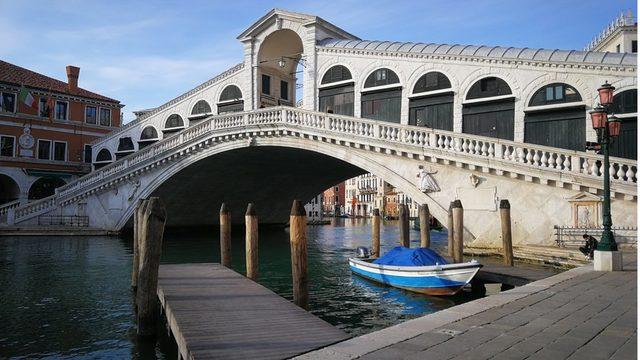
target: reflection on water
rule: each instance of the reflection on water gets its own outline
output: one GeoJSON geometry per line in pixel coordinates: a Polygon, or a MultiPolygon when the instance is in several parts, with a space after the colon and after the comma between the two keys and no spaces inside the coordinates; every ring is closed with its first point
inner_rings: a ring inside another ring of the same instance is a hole
{"type": "MultiPolygon", "coordinates": [[[[176,358],[175,347],[171,340],[163,339],[156,344],[137,344],[135,338],[135,321],[130,290],[131,240],[105,237],[18,237],[0,239],[0,358],[7,356],[25,357],[144,358],[176,358]]],[[[353,255],[357,246],[370,246],[370,224],[365,220],[335,219],[332,225],[309,227],[308,262],[310,285],[310,309],[314,314],[354,335],[363,334],[472,299],[469,293],[447,298],[430,297],[380,285],[352,275],[346,259],[353,255]]],[[[288,233],[282,229],[262,227],[259,240],[259,282],[285,298],[291,299],[292,295],[288,233]]],[[[219,251],[217,229],[194,230],[182,229],[167,232],[163,248],[162,263],[219,262],[219,251]]],[[[232,230],[233,269],[244,274],[244,229],[239,227],[232,230]]],[[[386,251],[397,245],[398,231],[396,222],[385,222],[381,234],[382,252],[386,251]]],[[[433,231],[432,236],[433,247],[440,250],[446,243],[446,234],[433,231]]],[[[417,246],[420,233],[412,231],[412,246],[417,246]]]]}

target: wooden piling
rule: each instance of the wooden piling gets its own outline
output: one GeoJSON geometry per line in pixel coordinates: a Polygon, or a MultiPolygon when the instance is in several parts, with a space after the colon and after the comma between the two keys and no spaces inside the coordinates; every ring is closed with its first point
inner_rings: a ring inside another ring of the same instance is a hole
{"type": "Polygon", "coordinates": [[[231,216],[230,212],[225,203],[222,203],[220,211],[220,255],[221,253],[220,260],[221,264],[226,267],[231,267],[231,216]]]}
{"type": "Polygon", "coordinates": [[[374,209],[372,216],[372,240],[371,257],[380,257],[380,213],[379,209],[374,209]]]}
{"type": "Polygon", "coordinates": [[[453,226],[453,259],[455,263],[459,263],[463,262],[463,231],[464,227],[463,220],[463,208],[460,200],[455,200],[452,204],[453,226]]]}
{"type": "Polygon", "coordinates": [[[143,337],[151,337],[155,336],[159,311],[158,306],[157,292],[158,280],[158,272],[162,247],[163,234],[166,220],[166,212],[165,207],[162,202],[158,197],[152,197],[147,200],[141,215],[142,219],[140,228],[139,247],[139,267],[137,285],[137,321],[138,325],[137,332],[138,336],[143,337]]]}
{"type": "Polygon", "coordinates": [[[447,238],[448,242],[448,254],[452,259],[454,255],[454,243],[453,238],[454,234],[453,219],[453,210],[452,212],[453,200],[450,204],[448,211],[447,226],[448,234],[447,238]]]}
{"type": "Polygon", "coordinates": [[[427,204],[422,204],[419,208],[419,220],[421,240],[420,247],[423,248],[430,248],[430,226],[429,217],[430,219],[429,209],[427,204]]]}
{"type": "Polygon", "coordinates": [[[509,201],[505,199],[500,201],[501,231],[502,229],[503,255],[503,260],[505,265],[510,266],[514,265],[513,255],[512,240],[511,218],[510,215],[510,205],[509,201]]]}
{"type": "Polygon", "coordinates": [[[300,200],[294,200],[292,206],[290,216],[290,235],[291,257],[293,284],[293,295],[295,304],[304,309],[308,309],[308,284],[307,261],[307,238],[306,227],[307,225],[306,212],[300,200]]]}
{"type": "Polygon", "coordinates": [[[137,289],[137,285],[139,264],[139,246],[140,240],[139,240],[141,232],[142,216],[146,202],[147,201],[143,199],[139,199],[137,203],[134,211],[133,242],[132,250],[133,254],[132,264],[131,287],[135,294],[137,289]]]}
{"type": "Polygon", "coordinates": [[[409,212],[407,204],[399,204],[399,223],[400,241],[400,245],[404,247],[410,248],[409,217],[409,212]]]}
{"type": "Polygon", "coordinates": [[[249,203],[247,209],[245,216],[245,229],[246,227],[245,235],[246,239],[245,243],[246,249],[246,277],[255,281],[258,277],[258,220],[253,203],[249,203]]]}

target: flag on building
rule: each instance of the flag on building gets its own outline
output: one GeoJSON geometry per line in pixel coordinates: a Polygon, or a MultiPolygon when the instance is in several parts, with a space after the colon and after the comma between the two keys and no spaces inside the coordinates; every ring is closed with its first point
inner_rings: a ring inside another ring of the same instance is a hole
{"type": "Polygon", "coordinates": [[[18,96],[20,101],[21,101],[27,106],[37,110],[37,104],[35,99],[32,95],[31,92],[27,91],[25,87],[21,87],[20,91],[18,96]]]}

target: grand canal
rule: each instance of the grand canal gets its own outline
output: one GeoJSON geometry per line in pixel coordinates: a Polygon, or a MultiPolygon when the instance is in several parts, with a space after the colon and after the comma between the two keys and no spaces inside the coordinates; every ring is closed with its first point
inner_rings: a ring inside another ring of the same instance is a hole
{"type": "MultiPolygon", "coordinates": [[[[16,237],[0,239],[0,318],[3,324],[0,328],[0,357],[31,358],[176,358],[175,344],[166,337],[154,344],[137,343],[131,293],[129,289],[131,265],[131,239],[102,237],[16,237]]],[[[473,299],[475,295],[463,293],[451,298],[428,297],[378,285],[350,274],[347,261],[356,247],[370,245],[370,224],[365,220],[335,219],[331,225],[309,227],[310,310],[316,315],[353,335],[366,333],[473,299]]],[[[260,283],[289,300],[292,296],[288,233],[281,228],[262,228],[259,239],[260,283]]],[[[173,229],[166,232],[162,257],[162,263],[219,262],[219,253],[217,229],[173,229]]],[[[243,227],[233,228],[233,269],[244,274],[244,250],[243,227]]],[[[397,245],[398,231],[396,222],[384,222],[381,239],[383,252],[397,245]]],[[[432,231],[432,241],[437,250],[446,245],[446,232],[432,231]]],[[[417,246],[420,233],[411,230],[412,246],[417,246]]]]}

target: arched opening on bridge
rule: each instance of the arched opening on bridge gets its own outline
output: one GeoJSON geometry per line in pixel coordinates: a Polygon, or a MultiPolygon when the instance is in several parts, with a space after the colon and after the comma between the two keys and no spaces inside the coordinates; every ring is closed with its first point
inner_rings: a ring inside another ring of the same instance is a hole
{"type": "Polygon", "coordinates": [[[620,136],[614,140],[611,150],[611,155],[614,156],[632,159],[637,159],[637,89],[630,89],[614,95],[613,104],[614,114],[622,121],[621,125],[620,136]]]}
{"type": "Polygon", "coordinates": [[[413,89],[409,102],[409,124],[443,130],[453,131],[453,97],[454,93],[449,79],[443,74],[439,72],[429,72],[419,78],[413,89]]]}
{"type": "Polygon", "coordinates": [[[96,159],[94,163],[94,167],[96,170],[105,166],[109,164],[113,161],[113,159],[112,155],[108,149],[101,149],[96,156],[96,159]]]}
{"type": "Polygon", "coordinates": [[[298,99],[302,99],[302,93],[295,90],[301,89],[303,81],[303,76],[306,63],[303,52],[302,40],[295,31],[288,29],[282,29],[269,34],[261,44],[258,54],[257,88],[258,96],[258,107],[260,108],[280,105],[295,106],[298,99]]]}
{"type": "Polygon", "coordinates": [[[159,140],[160,140],[158,133],[158,131],[152,126],[147,126],[142,130],[138,144],[139,149],[142,149],[147,146],[159,140]]]}
{"type": "Polygon", "coordinates": [[[331,112],[338,114],[352,116],[354,115],[354,82],[350,71],[344,65],[337,65],[332,67],[323,75],[319,89],[319,110],[323,112],[331,112]]]}
{"type": "Polygon", "coordinates": [[[244,102],[242,93],[239,87],[233,85],[229,85],[225,87],[220,96],[218,104],[218,114],[222,114],[236,112],[240,112],[244,110],[244,102]]]}
{"type": "Polygon", "coordinates": [[[61,186],[65,185],[65,181],[57,177],[42,177],[35,181],[31,186],[28,193],[28,200],[36,200],[44,198],[55,194],[55,189],[61,186]]]}
{"type": "Polygon", "coordinates": [[[212,111],[211,107],[207,101],[205,100],[200,100],[195,103],[195,104],[192,109],[191,114],[192,115],[188,116],[189,120],[192,121],[199,120],[204,118],[210,115],[212,115],[212,111]]]}
{"type": "Polygon", "coordinates": [[[585,106],[579,93],[574,87],[563,83],[554,83],[545,86],[536,91],[531,99],[525,112],[524,122],[525,126],[524,132],[525,142],[554,147],[580,151],[585,151],[586,132],[585,128],[586,116],[585,106]]]}
{"type": "Polygon", "coordinates": [[[132,137],[123,137],[119,139],[119,142],[117,150],[115,154],[116,156],[116,160],[117,160],[126,156],[136,151],[135,150],[134,144],[131,138],[132,137]]]}
{"type": "Polygon", "coordinates": [[[287,147],[267,146],[252,146],[218,153],[192,163],[167,179],[153,192],[153,196],[160,196],[167,206],[169,226],[195,226],[213,223],[221,202],[225,202],[231,210],[234,223],[243,223],[245,209],[249,202],[255,203],[261,223],[285,223],[288,219],[292,199],[299,199],[306,203],[328,188],[345,180],[366,172],[365,170],[329,155],[313,151],[287,147]]]}
{"type": "Polygon", "coordinates": [[[16,181],[9,176],[0,173],[0,189],[2,189],[0,192],[0,205],[19,199],[20,195],[20,190],[19,186],[16,181]]]}
{"type": "Polygon", "coordinates": [[[392,122],[400,124],[402,87],[398,75],[393,71],[387,68],[382,68],[374,71],[368,76],[365,82],[361,97],[361,117],[371,119],[392,122]]]}
{"type": "Polygon", "coordinates": [[[514,131],[515,99],[509,86],[504,80],[496,77],[486,77],[478,81],[472,85],[466,96],[466,100],[463,104],[463,132],[482,136],[512,140],[514,139],[514,131]]]}
{"type": "Polygon", "coordinates": [[[173,114],[169,116],[165,122],[164,129],[162,130],[165,136],[165,137],[169,135],[180,131],[186,127],[184,121],[180,115],[176,114],[173,114]]]}

